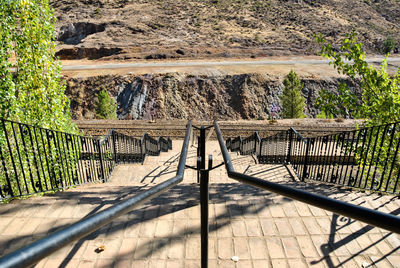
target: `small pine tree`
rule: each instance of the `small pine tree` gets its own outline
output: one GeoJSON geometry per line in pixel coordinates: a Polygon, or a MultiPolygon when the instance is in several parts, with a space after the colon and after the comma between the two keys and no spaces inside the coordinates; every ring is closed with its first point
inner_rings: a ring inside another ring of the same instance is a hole
{"type": "Polygon", "coordinates": [[[280,97],[283,112],[282,115],[283,118],[301,118],[305,117],[303,112],[305,104],[305,98],[301,95],[301,91],[304,85],[303,85],[295,72],[292,69],[286,77],[283,82],[284,86],[283,93],[280,97]]]}
{"type": "Polygon", "coordinates": [[[116,119],[116,104],[114,101],[104,89],[102,89],[99,93],[97,97],[98,98],[96,110],[96,114],[98,118],[103,119],[116,119]]]}
{"type": "Polygon", "coordinates": [[[384,40],[383,47],[383,51],[385,54],[390,53],[394,50],[395,46],[395,44],[393,38],[390,36],[389,35],[385,41],[384,40]]]}

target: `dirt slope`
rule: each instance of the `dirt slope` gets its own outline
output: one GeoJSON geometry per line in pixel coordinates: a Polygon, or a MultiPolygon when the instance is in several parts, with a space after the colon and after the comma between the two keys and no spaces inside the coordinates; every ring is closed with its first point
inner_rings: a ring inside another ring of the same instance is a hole
{"type": "Polygon", "coordinates": [[[312,34],[320,32],[336,43],[347,33],[356,30],[369,53],[377,53],[381,51],[383,41],[391,34],[399,45],[400,21],[400,0],[237,0],[62,0],[56,1],[52,0],[52,5],[58,18],[57,27],[59,47],[58,55],[65,59],[110,57],[116,59],[156,59],[189,57],[193,58],[206,57],[261,57],[275,55],[297,55],[314,54],[317,50],[312,34]]]}
{"type": "MultiPolygon", "coordinates": [[[[248,74],[211,76],[203,75],[191,75],[176,73],[168,74],[126,75],[113,75],[82,78],[68,78],[67,83],[67,88],[66,92],[71,101],[71,108],[74,119],[95,119],[95,105],[97,96],[100,90],[105,89],[114,97],[118,105],[117,114],[118,118],[127,120],[136,119],[184,119],[211,120],[218,119],[227,120],[256,119],[260,120],[274,117],[273,107],[277,107],[279,112],[281,108],[278,95],[282,94],[282,78],[265,74],[248,74]]],[[[306,100],[307,105],[305,111],[309,117],[314,117],[318,112],[315,106],[315,100],[320,89],[335,91],[340,82],[346,82],[357,91],[357,86],[342,78],[334,77],[329,79],[303,78],[304,87],[302,93],[306,100]]]]}

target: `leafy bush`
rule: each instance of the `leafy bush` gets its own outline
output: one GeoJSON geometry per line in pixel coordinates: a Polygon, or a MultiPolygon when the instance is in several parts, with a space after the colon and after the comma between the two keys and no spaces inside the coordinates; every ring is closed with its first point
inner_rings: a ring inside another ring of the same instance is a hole
{"type": "Polygon", "coordinates": [[[99,92],[98,96],[98,100],[97,102],[96,113],[97,117],[101,119],[116,119],[116,105],[114,101],[104,89],[103,89],[99,92]]]}
{"type": "Polygon", "coordinates": [[[292,69],[286,77],[283,82],[284,85],[283,94],[279,97],[281,102],[283,111],[282,114],[282,118],[301,118],[305,117],[303,112],[305,104],[305,98],[301,95],[301,91],[304,85],[303,85],[295,72],[292,69]]]}

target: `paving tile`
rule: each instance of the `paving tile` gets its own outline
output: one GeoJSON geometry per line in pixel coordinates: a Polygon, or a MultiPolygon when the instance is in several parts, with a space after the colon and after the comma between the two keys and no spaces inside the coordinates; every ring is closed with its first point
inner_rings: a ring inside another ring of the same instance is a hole
{"type": "Polygon", "coordinates": [[[164,268],[166,265],[166,261],[164,260],[150,260],[148,266],[150,268],[164,268]]]}
{"type": "Polygon", "coordinates": [[[168,252],[170,245],[171,244],[169,239],[168,238],[164,238],[160,239],[161,238],[155,238],[153,241],[153,251],[151,257],[153,259],[167,259],[168,252]]]}
{"type": "Polygon", "coordinates": [[[173,223],[172,235],[175,237],[182,237],[186,235],[187,231],[187,221],[183,219],[184,220],[174,220],[173,223]]]}
{"type": "Polygon", "coordinates": [[[303,217],[302,219],[305,226],[308,232],[312,235],[316,235],[321,234],[323,233],[318,224],[315,218],[309,217],[303,217]]]}
{"type": "Polygon", "coordinates": [[[294,204],[296,207],[298,214],[302,217],[313,216],[310,210],[308,205],[307,204],[296,201],[295,200],[294,204]]]}
{"type": "Polygon", "coordinates": [[[209,238],[208,247],[208,254],[209,260],[217,259],[217,246],[218,248],[217,242],[218,240],[214,238],[209,238]]]}
{"type": "Polygon", "coordinates": [[[185,260],[184,267],[187,268],[199,268],[201,267],[200,262],[199,260],[185,260]]]}
{"type": "Polygon", "coordinates": [[[232,238],[218,238],[217,242],[217,246],[218,258],[221,259],[231,259],[232,256],[234,256],[233,247],[233,242],[232,238]]]}
{"type": "Polygon", "coordinates": [[[288,218],[289,223],[291,227],[291,230],[293,230],[294,235],[307,235],[308,233],[304,225],[304,224],[300,218],[288,218]]]}
{"type": "Polygon", "coordinates": [[[277,218],[282,218],[286,216],[282,207],[281,208],[281,204],[274,204],[270,206],[269,205],[270,212],[272,216],[272,217],[277,218]]]}
{"type": "Polygon", "coordinates": [[[190,238],[186,240],[185,252],[186,250],[185,259],[191,260],[189,259],[200,259],[201,254],[201,245],[199,237],[193,237],[195,238],[190,238]]]}
{"type": "Polygon", "coordinates": [[[275,223],[276,226],[278,230],[278,234],[282,236],[287,235],[291,235],[292,233],[291,227],[290,226],[286,218],[277,218],[279,219],[274,219],[275,223]]]}
{"type": "Polygon", "coordinates": [[[166,268],[184,268],[184,261],[182,260],[167,260],[166,263],[166,268]]]}
{"type": "Polygon", "coordinates": [[[122,240],[120,250],[119,248],[118,258],[125,259],[132,259],[134,253],[136,248],[136,246],[138,239],[136,238],[126,238],[122,240]]]}
{"type": "Polygon", "coordinates": [[[14,236],[21,232],[21,231],[25,225],[28,220],[27,218],[14,218],[3,230],[2,234],[5,235],[10,235],[14,236]]]}
{"type": "Polygon", "coordinates": [[[248,240],[250,252],[252,259],[264,259],[268,258],[268,251],[266,246],[266,242],[263,238],[259,237],[250,237],[248,240]]]}
{"type": "Polygon", "coordinates": [[[246,219],[245,222],[247,233],[248,236],[253,237],[257,237],[262,236],[262,231],[258,220],[256,219],[246,219]]]}
{"type": "Polygon", "coordinates": [[[253,260],[252,263],[253,263],[253,267],[256,268],[268,268],[272,267],[272,265],[270,261],[268,260],[253,260]]]}
{"type": "Polygon", "coordinates": [[[173,228],[173,222],[168,220],[158,220],[156,225],[155,236],[156,237],[166,237],[172,232],[173,228]]]}
{"type": "Polygon", "coordinates": [[[234,267],[241,268],[251,268],[253,267],[252,262],[251,260],[240,260],[234,264],[236,264],[236,266],[234,267]]]}
{"type": "Polygon", "coordinates": [[[137,244],[136,249],[134,253],[134,259],[148,259],[151,255],[153,250],[152,246],[153,242],[153,239],[151,238],[139,238],[137,244]]]}
{"type": "Polygon", "coordinates": [[[143,222],[140,226],[139,237],[145,237],[149,238],[154,237],[155,229],[156,225],[156,221],[154,220],[148,220],[150,221],[143,222]]]}
{"type": "Polygon", "coordinates": [[[242,220],[232,220],[230,223],[232,228],[233,236],[247,236],[246,226],[244,221],[242,220]]]}
{"type": "Polygon", "coordinates": [[[390,255],[392,256],[387,256],[386,258],[393,267],[399,268],[400,266],[400,256],[390,255]]]}
{"type": "Polygon", "coordinates": [[[287,258],[301,258],[302,256],[300,249],[295,238],[293,237],[284,237],[280,239],[282,240],[282,242],[287,258]]]}
{"type": "Polygon", "coordinates": [[[278,235],[279,233],[277,228],[273,219],[260,219],[260,224],[264,235],[267,236],[278,235]]]}
{"type": "Polygon", "coordinates": [[[142,223],[138,222],[135,220],[131,220],[126,226],[124,232],[124,236],[127,237],[139,237],[140,230],[141,226],[142,223]]]}
{"type": "Polygon", "coordinates": [[[271,260],[272,264],[272,267],[275,268],[285,268],[289,267],[287,261],[284,259],[273,259],[271,260]]]}
{"type": "Polygon", "coordinates": [[[294,268],[306,268],[308,267],[304,260],[302,259],[287,259],[289,267],[294,268]]]}
{"type": "Polygon", "coordinates": [[[238,238],[234,238],[233,244],[234,242],[234,255],[239,257],[240,260],[245,259],[245,260],[250,259],[251,259],[250,250],[249,252],[248,238],[236,237],[238,238]]]}
{"type": "Polygon", "coordinates": [[[171,243],[169,247],[168,254],[169,255],[167,255],[169,259],[184,259],[185,257],[185,240],[183,239],[178,238],[178,239],[171,240],[171,243]]]}
{"type": "Polygon", "coordinates": [[[317,257],[319,256],[317,252],[313,243],[313,242],[309,236],[297,236],[297,241],[301,251],[304,257],[308,258],[317,257]]]}

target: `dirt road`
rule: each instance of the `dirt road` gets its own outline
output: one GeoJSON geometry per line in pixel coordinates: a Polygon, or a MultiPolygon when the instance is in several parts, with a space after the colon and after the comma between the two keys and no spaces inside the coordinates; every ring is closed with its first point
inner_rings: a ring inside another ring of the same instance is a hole
{"type": "MultiPolygon", "coordinates": [[[[334,68],[328,64],[328,60],[318,57],[275,57],[259,59],[245,59],[227,60],[223,59],[207,60],[197,60],[155,61],[138,62],[94,61],[85,60],[71,61],[63,61],[63,73],[68,76],[73,77],[83,77],[112,74],[135,74],[158,73],[169,73],[174,72],[199,75],[219,75],[249,73],[266,73],[279,76],[285,75],[291,70],[295,70],[301,77],[335,77],[339,76],[334,68]]],[[[388,68],[391,72],[395,72],[400,66],[400,57],[393,57],[388,60],[388,68]]],[[[366,62],[378,66],[382,62],[383,57],[369,57],[366,62]]]]}

